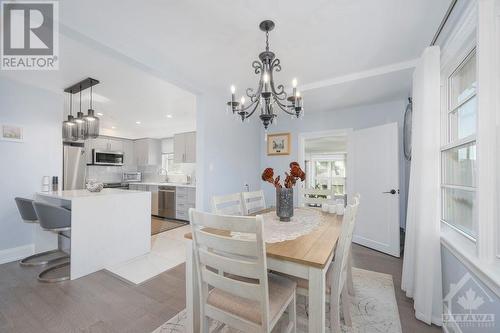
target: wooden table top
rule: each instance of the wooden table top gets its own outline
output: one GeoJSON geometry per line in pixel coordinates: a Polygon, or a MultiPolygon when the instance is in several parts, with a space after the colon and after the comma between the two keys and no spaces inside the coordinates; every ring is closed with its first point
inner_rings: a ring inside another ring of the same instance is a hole
{"type": "MultiPolygon", "coordinates": [[[[331,254],[334,250],[340,234],[341,230],[342,217],[335,215],[321,212],[322,218],[324,218],[325,222],[308,234],[299,237],[295,239],[276,243],[266,243],[266,256],[281,260],[290,261],[313,267],[323,268],[329,264],[329,259],[331,254]]],[[[227,231],[211,229],[207,231],[219,234],[230,235],[227,231]]],[[[192,233],[187,233],[184,238],[192,239],[192,233]]],[[[275,209],[267,209],[257,214],[262,214],[275,209]]]]}

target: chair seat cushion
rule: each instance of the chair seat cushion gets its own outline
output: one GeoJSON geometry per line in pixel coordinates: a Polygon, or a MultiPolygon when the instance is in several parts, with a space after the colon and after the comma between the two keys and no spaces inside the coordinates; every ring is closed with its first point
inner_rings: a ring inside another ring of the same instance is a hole
{"type": "MultiPolygon", "coordinates": [[[[219,309],[249,321],[261,325],[261,307],[259,302],[234,295],[219,289],[215,288],[210,291],[207,299],[207,303],[219,309]]],[[[269,298],[269,320],[272,321],[280,312],[294,293],[296,289],[296,282],[281,276],[269,274],[268,278],[269,298]]]]}

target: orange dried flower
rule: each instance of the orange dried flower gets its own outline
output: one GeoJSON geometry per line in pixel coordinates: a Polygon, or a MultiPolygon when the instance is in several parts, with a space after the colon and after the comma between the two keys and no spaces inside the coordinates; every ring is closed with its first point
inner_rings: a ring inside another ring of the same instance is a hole
{"type": "Polygon", "coordinates": [[[273,183],[274,181],[273,176],[274,178],[274,172],[272,168],[266,168],[263,172],[261,177],[263,181],[269,182],[273,183]]]}

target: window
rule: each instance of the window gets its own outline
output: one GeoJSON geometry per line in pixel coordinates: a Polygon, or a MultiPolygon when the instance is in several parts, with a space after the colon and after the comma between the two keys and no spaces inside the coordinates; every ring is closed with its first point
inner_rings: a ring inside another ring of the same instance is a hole
{"type": "Polygon", "coordinates": [[[345,195],[345,181],[346,183],[345,174],[346,176],[345,167],[345,155],[343,154],[336,155],[314,156],[312,158],[312,173],[308,188],[323,189],[332,189],[335,195],[345,195]]]}
{"type": "Polygon", "coordinates": [[[476,178],[477,169],[476,156],[476,145],[477,111],[476,90],[477,86],[476,73],[476,53],[474,48],[467,56],[459,66],[452,72],[447,81],[447,104],[444,129],[446,133],[446,138],[441,150],[442,159],[441,168],[442,209],[441,216],[442,221],[470,237],[476,240],[477,234],[477,227],[475,222],[476,178]]]}
{"type": "Polygon", "coordinates": [[[174,159],[174,154],[172,153],[163,153],[162,156],[162,169],[164,169],[167,173],[173,171],[174,159]]]}

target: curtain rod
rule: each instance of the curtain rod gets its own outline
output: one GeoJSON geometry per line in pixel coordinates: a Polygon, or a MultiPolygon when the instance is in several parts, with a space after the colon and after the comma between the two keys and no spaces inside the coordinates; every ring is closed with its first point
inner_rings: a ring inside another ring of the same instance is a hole
{"type": "Polygon", "coordinates": [[[438,28],[431,42],[430,46],[434,46],[442,31],[452,12],[458,0],[452,0],[449,7],[438,28]]]}

